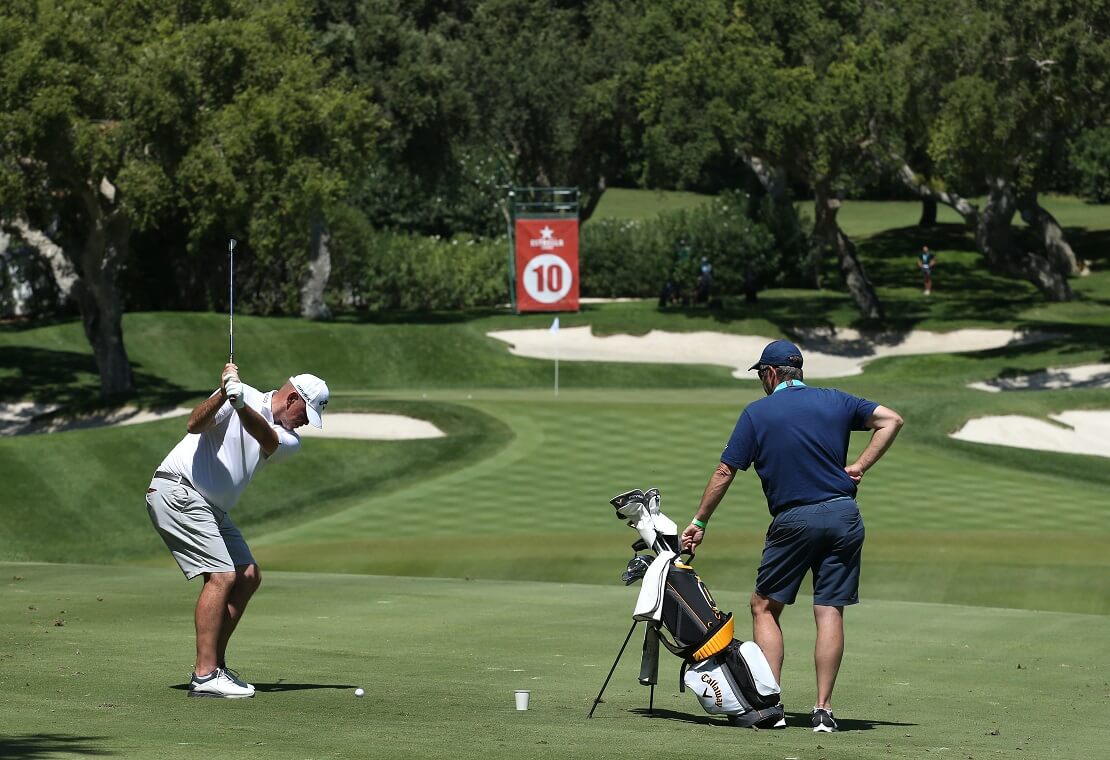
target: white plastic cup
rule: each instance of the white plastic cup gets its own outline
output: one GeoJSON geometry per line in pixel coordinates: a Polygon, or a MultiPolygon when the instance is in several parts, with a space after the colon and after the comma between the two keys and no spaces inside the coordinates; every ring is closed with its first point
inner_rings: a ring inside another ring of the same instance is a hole
{"type": "Polygon", "coordinates": [[[515,698],[516,710],[520,711],[524,711],[528,710],[530,691],[528,690],[515,690],[515,698]]]}

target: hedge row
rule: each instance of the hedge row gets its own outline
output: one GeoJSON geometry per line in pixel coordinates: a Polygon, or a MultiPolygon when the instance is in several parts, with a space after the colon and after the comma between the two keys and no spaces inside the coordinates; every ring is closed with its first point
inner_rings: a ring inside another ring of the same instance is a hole
{"type": "Polygon", "coordinates": [[[581,282],[583,295],[602,297],[657,297],[667,281],[681,293],[687,293],[696,286],[703,262],[712,268],[713,292],[719,295],[741,293],[772,277],[778,265],[777,250],[772,236],[766,227],[752,219],[752,200],[742,193],[728,193],[694,209],[665,213],[651,220],[635,221],[606,219],[591,221],[583,226],[581,236],[581,282]]]}
{"type": "MultiPolygon", "coordinates": [[[[585,297],[657,297],[667,281],[682,298],[695,291],[704,262],[712,267],[713,294],[740,294],[772,279],[780,263],[773,237],[765,225],[751,219],[752,201],[745,195],[733,192],[694,209],[665,213],[652,220],[634,221],[603,219],[590,221],[582,226],[580,244],[580,294],[585,297]]],[[[333,235],[336,251],[329,300],[333,308],[425,310],[452,309],[501,304],[508,302],[508,242],[505,237],[493,239],[467,238],[442,239],[373,229],[353,212],[335,221],[333,235]]]]}

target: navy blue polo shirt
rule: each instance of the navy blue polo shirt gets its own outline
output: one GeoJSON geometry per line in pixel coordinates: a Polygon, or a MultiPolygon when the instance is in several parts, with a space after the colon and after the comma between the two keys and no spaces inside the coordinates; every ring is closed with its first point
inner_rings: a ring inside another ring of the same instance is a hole
{"type": "Polygon", "coordinates": [[[781,383],[771,395],[749,404],[741,414],[720,461],[740,470],[746,470],[753,463],[761,480],[771,514],[775,515],[787,508],[843,497],[855,497],[857,488],[844,470],[851,431],[868,429],[866,424],[879,404],[834,389],[809,387],[797,380],[791,385],[781,383]]]}

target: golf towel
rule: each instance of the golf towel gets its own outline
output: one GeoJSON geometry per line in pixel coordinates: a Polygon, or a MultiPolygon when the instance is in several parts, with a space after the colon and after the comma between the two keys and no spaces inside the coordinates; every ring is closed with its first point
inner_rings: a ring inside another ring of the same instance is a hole
{"type": "Polygon", "coordinates": [[[668,570],[674,559],[678,556],[674,551],[664,550],[658,554],[644,575],[633,618],[638,621],[657,621],[661,620],[664,595],[664,588],[668,570]]]}

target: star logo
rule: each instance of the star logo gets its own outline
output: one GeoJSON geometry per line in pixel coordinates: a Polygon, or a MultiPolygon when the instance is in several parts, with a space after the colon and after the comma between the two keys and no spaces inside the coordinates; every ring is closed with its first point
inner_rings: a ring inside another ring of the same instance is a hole
{"type": "Polygon", "coordinates": [[[557,248],[561,248],[565,246],[564,240],[555,237],[555,230],[548,225],[543,226],[539,231],[540,238],[533,238],[530,242],[531,247],[540,249],[544,251],[550,251],[557,248]]]}

